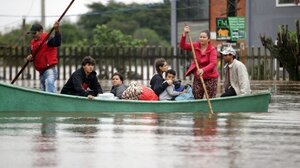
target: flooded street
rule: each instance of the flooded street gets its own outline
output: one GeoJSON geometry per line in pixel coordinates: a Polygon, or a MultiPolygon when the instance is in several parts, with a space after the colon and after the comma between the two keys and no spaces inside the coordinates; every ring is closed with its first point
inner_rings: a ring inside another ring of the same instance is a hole
{"type": "MultiPolygon", "coordinates": [[[[81,116],[77,114],[57,115],[26,116],[26,114],[14,114],[0,113],[0,167],[20,167],[24,168],[33,167],[83,167],[148,168],[158,167],[167,168],[197,168],[201,167],[210,168],[254,168],[258,167],[275,168],[295,168],[300,166],[300,82],[289,82],[255,81],[250,84],[253,91],[268,90],[272,91],[272,99],[267,113],[219,113],[210,118],[204,113],[102,113],[91,116],[81,116]]],[[[25,83],[16,83],[21,86],[25,83]]],[[[37,86],[30,84],[31,88],[37,86]]]]}

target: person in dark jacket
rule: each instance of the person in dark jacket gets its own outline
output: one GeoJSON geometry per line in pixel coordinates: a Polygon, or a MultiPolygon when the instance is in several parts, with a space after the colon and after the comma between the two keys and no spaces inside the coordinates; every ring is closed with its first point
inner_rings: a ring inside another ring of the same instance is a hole
{"type": "Polygon", "coordinates": [[[55,36],[48,39],[45,38],[48,36],[48,33],[44,33],[42,25],[41,25],[37,23],[32,25],[30,31],[26,33],[32,35],[32,39],[30,43],[31,54],[30,54],[25,58],[29,61],[32,61],[36,70],[39,71],[40,75],[41,87],[40,85],[41,90],[48,92],[53,92],[53,93],[57,91],[56,88],[55,82],[57,78],[57,72],[56,65],[58,64],[57,49],[61,44],[61,35],[59,31],[59,22],[55,22],[54,26],[53,27],[55,31],[55,36]],[[39,45],[45,40],[45,44],[44,42],[42,46],[39,45]]]}
{"type": "Polygon", "coordinates": [[[95,61],[91,56],[87,56],[83,58],[82,63],[82,67],[74,72],[71,76],[70,78],[64,86],[61,91],[61,94],[75,95],[89,97],[87,98],[92,99],[100,93],[103,93],[100,83],[98,81],[97,77],[97,73],[94,71],[95,61]]]}
{"type": "Polygon", "coordinates": [[[155,66],[157,73],[151,78],[150,83],[151,88],[156,94],[158,97],[162,92],[166,91],[165,90],[168,86],[173,84],[173,81],[171,80],[167,80],[167,82],[164,82],[165,80],[162,75],[164,75],[162,74],[168,70],[168,65],[165,59],[161,58],[157,59],[156,58],[155,65],[155,66]]]}

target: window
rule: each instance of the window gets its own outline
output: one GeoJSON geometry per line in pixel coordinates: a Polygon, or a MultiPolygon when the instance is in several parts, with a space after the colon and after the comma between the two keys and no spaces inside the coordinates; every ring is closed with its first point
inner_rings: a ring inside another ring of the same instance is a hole
{"type": "Polygon", "coordinates": [[[279,7],[293,6],[297,6],[300,5],[300,0],[276,0],[276,6],[279,7]]]}

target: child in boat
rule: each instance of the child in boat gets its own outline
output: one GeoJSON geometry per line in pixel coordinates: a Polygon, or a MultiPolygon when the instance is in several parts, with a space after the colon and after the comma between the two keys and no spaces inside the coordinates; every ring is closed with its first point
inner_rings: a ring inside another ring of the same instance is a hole
{"type": "MultiPolygon", "coordinates": [[[[176,96],[177,96],[181,94],[187,92],[184,90],[180,92],[175,90],[175,85],[173,84],[169,85],[159,96],[159,100],[174,100],[176,96]]],[[[170,69],[166,71],[165,77],[165,81],[162,83],[166,83],[169,80],[171,80],[173,83],[176,75],[176,74],[175,70],[171,69],[170,69]]]]}
{"type": "Polygon", "coordinates": [[[124,79],[122,75],[119,73],[117,72],[113,74],[112,79],[112,85],[113,85],[111,89],[111,93],[115,95],[114,96],[118,97],[120,100],[122,97],[122,95],[125,90],[126,90],[127,86],[125,85],[124,85],[123,81],[124,79]]]}
{"type": "Polygon", "coordinates": [[[165,59],[161,58],[155,60],[155,66],[157,73],[151,78],[150,83],[151,88],[156,94],[158,97],[162,92],[166,91],[165,90],[168,86],[173,84],[173,82],[172,80],[168,80],[165,82],[163,81],[165,81],[162,75],[164,75],[162,74],[168,70],[168,65],[165,59]]]}

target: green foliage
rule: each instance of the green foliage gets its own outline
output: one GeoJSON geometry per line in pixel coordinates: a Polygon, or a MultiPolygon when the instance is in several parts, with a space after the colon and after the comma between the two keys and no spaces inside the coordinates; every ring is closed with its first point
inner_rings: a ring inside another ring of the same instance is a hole
{"type": "MultiPolygon", "coordinates": [[[[130,46],[153,45],[170,46],[170,4],[169,0],[164,0],[164,3],[146,4],[141,4],[133,3],[128,5],[123,3],[117,2],[110,0],[107,5],[104,5],[100,2],[96,2],[87,6],[91,10],[80,17],[78,22],[74,24],[64,20],[60,25],[60,29],[62,33],[62,45],[107,45],[114,46],[119,45],[130,46]],[[96,29],[102,29],[96,26],[98,25],[106,25],[110,34],[109,38],[96,29]],[[99,38],[104,38],[103,40],[99,38]]],[[[0,34],[0,45],[14,45],[12,46],[28,45],[31,37],[25,34],[30,29],[31,23],[23,29],[21,27],[5,34],[0,34]]],[[[51,29],[45,29],[45,31],[49,31],[51,29]]]]}
{"type": "MultiPolygon", "coordinates": [[[[21,28],[15,29],[3,35],[0,35],[0,43],[1,45],[12,46],[20,46],[24,45],[25,46],[29,46],[29,43],[31,39],[31,35],[25,33],[30,29],[31,25],[32,24],[29,24],[25,26],[24,30],[21,28]]],[[[62,45],[71,45],[76,44],[86,36],[84,31],[80,30],[76,25],[69,22],[62,22],[60,25],[60,30],[62,34],[62,45]]],[[[49,32],[51,28],[46,28],[45,32],[49,32]]]]}
{"type": "Polygon", "coordinates": [[[124,24],[125,21],[121,21],[114,19],[112,20],[106,24],[107,26],[108,27],[112,29],[116,29],[116,28],[122,32],[126,34],[133,34],[134,30],[138,28],[139,28],[139,24],[135,21],[133,20],[127,21],[127,24],[124,24]]]}
{"type": "MultiPolygon", "coordinates": [[[[26,31],[21,29],[14,29],[6,34],[0,35],[0,43],[1,45],[10,46],[23,46],[21,45],[27,46],[30,39],[30,36],[26,34],[26,31]]],[[[25,27],[29,27],[29,25],[28,25],[25,27]]]]}
{"type": "Polygon", "coordinates": [[[170,44],[162,39],[160,37],[155,31],[148,28],[142,28],[140,29],[136,29],[134,33],[133,37],[137,39],[147,39],[148,43],[146,44],[151,45],[159,45],[165,47],[170,47],[170,44]]]}
{"type": "Polygon", "coordinates": [[[147,42],[146,38],[141,40],[135,39],[130,35],[126,35],[124,34],[119,30],[114,29],[110,29],[105,25],[97,25],[95,29],[93,31],[93,37],[91,41],[87,40],[81,41],[81,44],[86,45],[105,46],[114,46],[119,47],[117,46],[128,47],[137,47],[145,45],[147,42]]]}
{"type": "Polygon", "coordinates": [[[126,5],[123,3],[116,2],[112,0],[105,6],[100,2],[95,2],[87,7],[91,10],[87,14],[80,17],[78,24],[89,32],[88,38],[92,38],[93,35],[92,30],[98,25],[102,25],[104,24],[111,28],[120,30],[124,33],[133,35],[135,30],[141,28],[148,28],[154,30],[162,39],[166,41],[170,41],[170,1],[165,1],[164,3],[160,3],[148,5],[132,3],[133,4],[126,5]]]}
{"type": "Polygon", "coordinates": [[[77,26],[68,22],[63,22],[65,23],[61,24],[60,29],[62,36],[62,45],[75,45],[79,43],[86,35],[86,33],[78,28],[77,26]]]}

